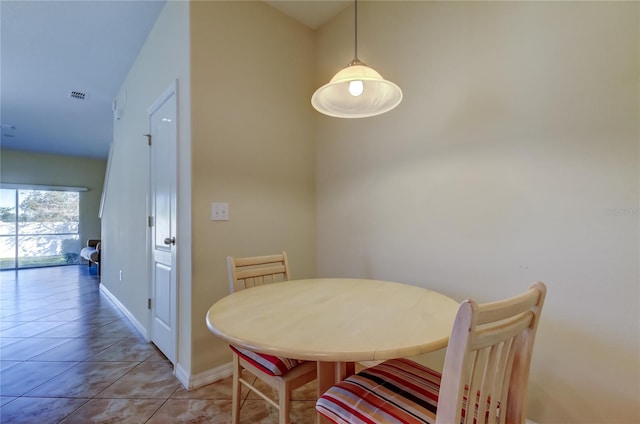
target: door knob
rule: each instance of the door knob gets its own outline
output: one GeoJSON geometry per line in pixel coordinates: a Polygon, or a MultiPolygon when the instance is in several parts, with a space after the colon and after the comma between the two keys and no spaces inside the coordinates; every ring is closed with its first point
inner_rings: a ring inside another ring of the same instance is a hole
{"type": "Polygon", "coordinates": [[[176,241],[175,237],[170,237],[172,238],[165,238],[164,240],[164,244],[167,245],[175,245],[176,241]]]}

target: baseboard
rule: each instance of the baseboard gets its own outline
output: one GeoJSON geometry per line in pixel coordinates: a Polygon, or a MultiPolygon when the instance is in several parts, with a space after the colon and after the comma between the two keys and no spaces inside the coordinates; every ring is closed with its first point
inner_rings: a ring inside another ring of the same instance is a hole
{"type": "Polygon", "coordinates": [[[101,292],[105,294],[105,296],[111,300],[115,305],[129,320],[140,333],[148,343],[150,340],[146,327],[140,323],[122,303],[102,284],[100,284],[100,288],[101,292]]]}
{"type": "Polygon", "coordinates": [[[177,379],[181,382],[183,386],[189,390],[196,389],[215,382],[227,377],[231,376],[233,371],[231,362],[217,367],[191,376],[187,371],[178,364],[175,368],[175,374],[177,379]]]}
{"type": "MultiPolygon", "coordinates": [[[[215,382],[232,375],[232,362],[217,367],[191,376],[180,364],[175,365],[174,372],[176,377],[186,389],[190,390],[199,388],[215,382]]],[[[148,333],[146,329],[130,312],[103,284],[100,284],[100,289],[129,320],[145,339],[145,340],[150,341],[148,333]]]]}
{"type": "Polygon", "coordinates": [[[525,424],[537,424],[537,423],[531,420],[526,419],[525,424]]]}
{"type": "Polygon", "coordinates": [[[175,367],[174,369],[174,373],[177,379],[182,383],[183,387],[189,390],[192,387],[189,387],[190,383],[190,376],[188,372],[178,363],[175,367]]]}

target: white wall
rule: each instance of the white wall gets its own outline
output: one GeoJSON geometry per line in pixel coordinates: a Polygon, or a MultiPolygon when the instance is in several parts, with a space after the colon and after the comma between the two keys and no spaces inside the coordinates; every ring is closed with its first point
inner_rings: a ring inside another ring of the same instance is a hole
{"type": "Polygon", "coordinates": [[[190,85],[189,62],[189,2],[168,1],[160,15],[118,94],[117,100],[122,109],[122,118],[114,122],[114,143],[102,223],[102,227],[105,256],[101,282],[118,300],[141,326],[149,332],[149,313],[147,307],[147,299],[150,295],[147,232],[149,173],[149,155],[147,139],[144,135],[149,132],[147,109],[159,98],[172,82],[177,80],[178,92],[178,171],[179,175],[178,216],[178,263],[180,299],[178,364],[185,370],[189,371],[191,358],[190,303],[190,247],[190,85]],[[123,277],[120,281],[120,270],[123,277]]]}
{"type": "MultiPolygon", "coordinates": [[[[533,280],[546,281],[549,291],[534,353],[529,396],[529,418],[540,423],[640,423],[639,202],[638,95],[639,19],[638,2],[360,2],[359,13],[359,53],[362,60],[402,87],[405,97],[398,109],[380,117],[342,121],[318,115],[316,192],[319,276],[349,276],[395,280],[438,290],[460,300],[468,296],[485,302],[523,292],[533,280]]],[[[353,11],[351,7],[317,33],[318,87],[353,57],[353,11]]]]}

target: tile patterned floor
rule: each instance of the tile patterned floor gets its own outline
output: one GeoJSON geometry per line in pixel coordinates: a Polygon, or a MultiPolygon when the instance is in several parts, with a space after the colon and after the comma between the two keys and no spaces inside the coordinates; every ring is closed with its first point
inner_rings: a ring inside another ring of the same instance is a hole
{"type": "MultiPolygon", "coordinates": [[[[155,346],[146,342],[122,313],[100,292],[95,267],[91,270],[85,265],[9,271],[0,271],[0,422],[16,424],[68,424],[113,423],[124,424],[229,423],[231,406],[231,378],[219,382],[191,391],[185,390],[173,374],[171,365],[155,346]]],[[[277,411],[252,393],[243,392],[241,423],[266,424],[277,423],[277,411]]],[[[293,392],[291,423],[306,424],[315,422],[315,382],[293,392]]]]}

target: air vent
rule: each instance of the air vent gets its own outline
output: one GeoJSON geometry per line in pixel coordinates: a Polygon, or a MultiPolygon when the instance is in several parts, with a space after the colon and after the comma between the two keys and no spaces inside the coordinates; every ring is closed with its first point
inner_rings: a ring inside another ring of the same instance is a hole
{"type": "Polygon", "coordinates": [[[81,91],[75,90],[70,90],[68,93],[69,97],[73,99],[80,100],[88,100],[89,96],[87,93],[81,91]]]}

